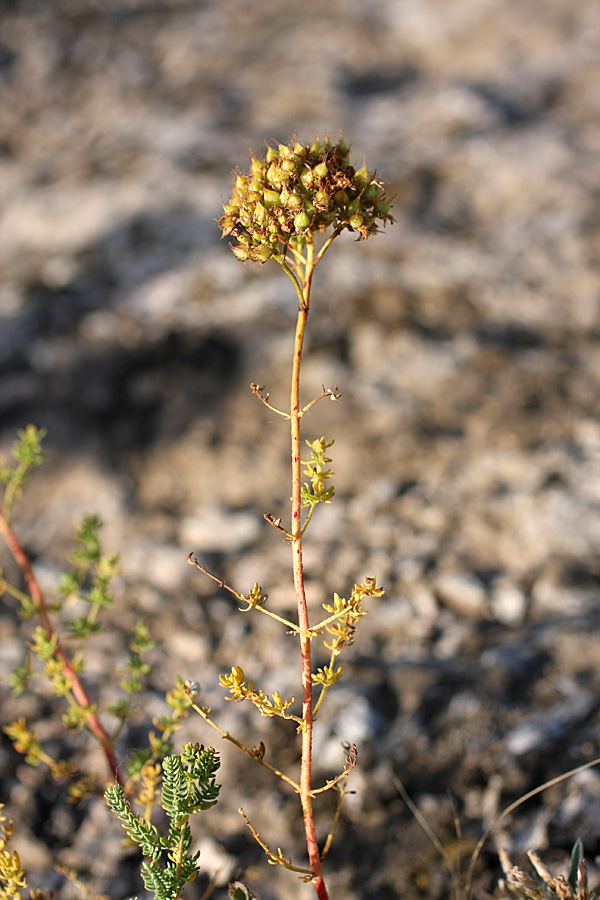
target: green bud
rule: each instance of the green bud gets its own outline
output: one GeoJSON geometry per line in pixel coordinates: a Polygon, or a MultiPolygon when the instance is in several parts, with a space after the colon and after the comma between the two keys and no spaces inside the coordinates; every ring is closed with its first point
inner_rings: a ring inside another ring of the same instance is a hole
{"type": "Polygon", "coordinates": [[[264,162],[259,160],[252,157],[250,169],[251,175],[255,178],[259,178],[263,176],[264,170],[264,162]]]}
{"type": "Polygon", "coordinates": [[[278,158],[278,150],[269,146],[268,145],[266,157],[266,162],[269,163],[278,158]]]}
{"type": "Polygon", "coordinates": [[[317,191],[314,198],[314,204],[317,209],[327,209],[330,205],[330,198],[328,194],[324,191],[317,191]]]}
{"type": "Polygon", "coordinates": [[[295,163],[291,160],[284,160],[281,164],[281,168],[287,175],[291,175],[295,174],[296,170],[295,163]]]}
{"type": "Polygon", "coordinates": [[[303,207],[303,203],[302,198],[295,193],[291,193],[286,201],[286,205],[288,209],[293,210],[298,210],[303,207]]]}
{"type": "Polygon", "coordinates": [[[225,215],[220,218],[219,225],[225,236],[231,233],[235,227],[237,223],[237,217],[230,215],[225,215]]]}
{"type": "Polygon", "coordinates": [[[339,207],[343,207],[347,206],[349,201],[348,195],[345,190],[340,190],[335,193],[333,198],[335,205],[339,207]]]}
{"type": "Polygon", "coordinates": [[[273,253],[272,248],[267,245],[263,244],[254,250],[251,255],[253,260],[263,263],[272,257],[273,253]]]}
{"type": "Polygon", "coordinates": [[[349,223],[352,229],[358,230],[362,226],[364,221],[364,217],[359,214],[354,214],[349,218],[349,223]]]}
{"type": "Polygon", "coordinates": [[[270,208],[277,205],[280,205],[281,201],[280,194],[276,191],[268,189],[265,189],[263,193],[263,200],[266,207],[270,208]]]}
{"type": "Polygon", "coordinates": [[[350,202],[349,201],[348,207],[348,211],[347,209],[349,215],[353,215],[361,210],[361,202],[360,198],[356,198],[350,202]]]}
{"type": "Polygon", "coordinates": [[[317,137],[312,145],[311,144],[310,151],[311,155],[315,156],[319,154],[323,146],[317,137]]]}
{"type": "Polygon", "coordinates": [[[391,202],[386,200],[387,201],[382,201],[376,204],[374,208],[374,212],[378,215],[386,215],[389,213],[391,206],[391,202]]]}
{"type": "Polygon", "coordinates": [[[302,169],[300,175],[300,179],[305,188],[309,189],[312,185],[314,181],[314,175],[312,171],[309,166],[305,165],[302,169]]]}
{"type": "Polygon", "coordinates": [[[310,220],[306,212],[302,211],[294,217],[294,226],[295,230],[299,231],[303,231],[307,229],[310,224],[310,220]]]}
{"type": "Polygon", "coordinates": [[[273,162],[269,167],[266,176],[267,181],[272,185],[279,186],[285,179],[285,175],[280,166],[273,162]]]}
{"type": "Polygon", "coordinates": [[[266,208],[258,201],[255,206],[254,213],[254,221],[259,225],[264,225],[268,219],[268,214],[266,208]]]}
{"type": "Polygon", "coordinates": [[[370,184],[371,180],[371,176],[367,170],[365,164],[354,174],[354,180],[359,188],[365,188],[370,184]]]}
{"type": "Polygon", "coordinates": [[[326,162],[321,162],[315,166],[313,171],[317,178],[321,179],[326,177],[328,173],[328,168],[326,162]]]}

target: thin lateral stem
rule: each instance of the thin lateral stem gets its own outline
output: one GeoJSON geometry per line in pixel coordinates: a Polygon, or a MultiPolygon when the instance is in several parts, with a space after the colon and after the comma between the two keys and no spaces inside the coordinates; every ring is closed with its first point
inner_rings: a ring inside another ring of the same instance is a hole
{"type": "Polygon", "coordinates": [[[316,720],[318,712],[324,701],[326,695],[329,689],[333,685],[329,684],[323,684],[322,689],[317,702],[314,708],[313,714],[316,720]]]}
{"type": "Polygon", "coordinates": [[[346,773],[343,783],[339,790],[340,795],[338,801],[333,821],[328,835],[327,836],[321,855],[321,861],[323,862],[327,855],[330,849],[334,839],[340,816],[343,802],[347,791],[348,773],[346,773]]]}
{"type": "Polygon", "coordinates": [[[286,529],[282,526],[280,517],[277,517],[270,513],[264,513],[263,517],[267,522],[286,536],[286,539],[291,540],[292,536],[286,529]]]}
{"type": "Polygon", "coordinates": [[[327,240],[323,245],[314,260],[314,266],[318,263],[332,243],[335,239],[341,232],[340,230],[336,229],[327,240]]]}
{"type": "Polygon", "coordinates": [[[217,576],[212,573],[199,563],[191,552],[187,557],[188,564],[194,566],[239,600],[248,604],[247,608],[239,610],[246,613],[252,609],[259,611],[268,616],[276,620],[290,629],[292,633],[297,634],[299,633],[298,625],[282,617],[261,605],[253,604],[243,595],[237,591],[217,576]]]}
{"type": "Polygon", "coordinates": [[[269,393],[263,394],[264,389],[265,388],[254,383],[250,383],[250,388],[253,394],[258,397],[264,405],[274,412],[286,419],[290,419],[289,413],[279,409],[269,402],[269,393]]]}
{"type": "Polygon", "coordinates": [[[21,603],[26,603],[29,599],[28,595],[16,588],[3,578],[0,578],[0,594],[4,593],[8,594],[21,603]]]}
{"type": "Polygon", "coordinates": [[[92,703],[80,679],[64,649],[50,619],[44,597],[27,555],[19,543],[11,527],[2,513],[0,513],[0,531],[15,561],[21,570],[31,598],[49,641],[56,640],[55,657],[60,660],[65,677],[69,680],[71,693],[76,705],[86,712],[86,724],[88,729],[100,743],[112,776],[118,784],[123,785],[111,740],[104,729],[96,713],[92,711],[92,703]]]}
{"type": "MultiPolygon", "coordinates": [[[[303,535],[307,528],[313,515],[316,506],[311,506],[303,525],[302,524],[301,534],[303,535]]],[[[311,631],[315,631],[312,628],[311,631]]]]}
{"type": "Polygon", "coordinates": [[[323,793],[335,787],[339,784],[340,781],[347,778],[351,770],[355,767],[357,759],[357,748],[354,743],[348,750],[348,754],[346,758],[344,769],[341,774],[329,781],[327,781],[325,785],[320,788],[315,789],[310,793],[313,797],[318,794],[323,793]]]}
{"type": "Polygon", "coordinates": [[[303,288],[295,273],[289,267],[282,259],[279,263],[283,270],[293,283],[299,302],[299,306],[303,307],[306,301],[304,295],[303,288]]]}
{"type": "Polygon", "coordinates": [[[344,617],[348,617],[349,611],[349,607],[344,607],[343,609],[337,612],[332,614],[325,619],[313,626],[311,630],[315,631],[319,631],[327,625],[336,620],[344,617]]]}
{"type": "Polygon", "coordinates": [[[300,416],[304,415],[317,403],[321,400],[327,397],[331,398],[334,401],[341,402],[341,397],[338,391],[338,386],[336,385],[334,389],[326,389],[324,385],[323,387],[322,393],[316,397],[300,410],[300,416]]]}
{"type": "Polygon", "coordinates": [[[247,747],[228,732],[221,728],[215,720],[211,718],[209,709],[198,706],[195,702],[190,702],[191,709],[193,709],[226,740],[230,742],[264,768],[268,770],[273,774],[290,785],[296,793],[300,793],[300,785],[284,773],[269,764],[260,756],[255,752],[247,747]]]}
{"type": "Polygon", "coordinates": [[[241,815],[256,841],[261,847],[269,858],[275,863],[282,865],[288,870],[300,873],[309,876],[313,874],[311,870],[293,865],[290,861],[286,860],[282,855],[274,853],[263,840],[248,818],[242,807],[238,809],[239,814],[241,815]]]}

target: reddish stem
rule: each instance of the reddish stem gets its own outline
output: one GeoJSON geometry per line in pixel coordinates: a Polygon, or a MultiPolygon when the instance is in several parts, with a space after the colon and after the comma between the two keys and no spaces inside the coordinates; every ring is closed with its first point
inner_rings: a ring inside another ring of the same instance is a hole
{"type": "MultiPolygon", "coordinates": [[[[91,701],[60,641],[56,632],[52,625],[41,589],[34,574],[29,558],[21,546],[4,515],[0,511],[0,531],[12,555],[23,574],[32,600],[35,606],[43,627],[49,640],[57,639],[54,656],[61,661],[64,674],[70,681],[72,695],[79,706],[85,710],[91,708],[91,701]]],[[[92,712],[87,712],[87,726],[102,746],[111,774],[115,781],[122,784],[111,740],[106,733],[97,715],[92,712]]]]}
{"type": "Polygon", "coordinates": [[[301,493],[300,403],[299,398],[300,372],[304,336],[309,307],[309,299],[312,274],[312,255],[305,269],[305,279],[302,286],[303,297],[299,307],[296,328],[291,379],[290,410],[292,481],[291,527],[293,559],[293,573],[297,604],[300,635],[302,694],[303,698],[303,719],[300,794],[310,867],[313,873],[313,882],[319,900],[329,900],[328,893],[322,876],[321,859],[316,835],[311,795],[313,716],[313,697],[311,643],[309,635],[309,622],[304,582],[302,544],[301,493]]]}

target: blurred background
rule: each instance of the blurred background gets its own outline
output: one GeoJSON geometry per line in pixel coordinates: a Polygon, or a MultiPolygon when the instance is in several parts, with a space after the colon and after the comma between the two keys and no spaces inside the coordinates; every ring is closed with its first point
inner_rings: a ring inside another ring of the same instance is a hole
{"type": "MultiPolygon", "coordinates": [[[[122,571],[108,633],[91,644],[86,682],[95,699],[115,700],[112,673],[124,662],[133,623],[143,616],[158,640],[150,689],[130,742],[140,741],[177,675],[198,679],[218,721],[252,745],[263,739],[272,764],[292,768],[298,758],[294,732],[223,701],[217,675],[238,664],[264,690],[299,695],[291,642],[261,616],[241,616],[229,596],[185,563],[189,552],[244,593],[258,580],[281,614],[293,614],[289,551],[261,513],[288,514],[288,441],[284,424],[250,395],[249,382],[265,384],[274,403],[285,401],[297,301],[277,267],[239,264],[216,226],[237,165],[244,171],[269,141],[344,135],[357,169],[365,160],[395,195],[395,225],[363,244],[341,237],[317,271],[304,370],[304,400],[338,384],[342,404],[319,403],[304,421],[305,437],[333,439],[336,502],[318,510],[307,536],[307,575],[312,608],[372,574],[387,590],[364,618],[316,738],[317,779],[333,776],[344,763],[343,740],[358,743],[359,759],[328,866],[331,895],[352,900],[449,896],[448,872],[393,784],[399,777],[461,871],[479,837],[504,806],[529,789],[599,754],[600,296],[600,7],[596,0],[326,0],[218,0],[3,0],[0,9],[0,456],[8,455],[17,430],[32,422],[47,429],[47,463],[33,478],[13,522],[50,597],[67,559],[76,523],[92,511],[103,517],[105,551],[121,552],[122,571]]],[[[123,856],[119,829],[99,799],[79,811],[44,769],[28,770],[2,735],[0,797],[17,823],[16,845],[33,887],[50,888],[63,900],[78,893],[51,869],[56,862],[73,866],[95,894],[142,896],[137,851],[123,856]]],[[[301,862],[303,841],[295,803],[239,754],[218,744],[223,756],[221,800],[198,824],[197,837],[207,875],[219,870],[218,900],[229,877],[242,874],[262,900],[311,898],[313,889],[267,863],[236,812],[241,804],[266,840],[301,862]]],[[[528,802],[496,831],[478,865],[477,884],[490,893],[499,872],[495,849],[505,845],[516,861],[531,846],[560,866],[579,835],[592,862],[600,850],[600,779],[592,769],[528,802]]],[[[86,737],[65,738],[47,690],[12,700],[5,679],[24,653],[14,603],[5,596],[0,616],[3,724],[25,714],[50,752],[89,766],[86,737]]],[[[211,744],[216,738],[198,718],[180,737],[211,744]]],[[[327,835],[334,800],[326,796],[319,810],[319,834],[327,835]]],[[[207,883],[202,876],[186,896],[199,898],[207,883]]],[[[0,565],[18,579],[3,548],[0,565]]]]}

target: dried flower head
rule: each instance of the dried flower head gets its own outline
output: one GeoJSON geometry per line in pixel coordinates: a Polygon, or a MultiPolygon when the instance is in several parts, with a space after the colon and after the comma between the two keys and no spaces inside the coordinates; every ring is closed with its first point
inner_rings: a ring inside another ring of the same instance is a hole
{"type": "Polygon", "coordinates": [[[303,145],[294,139],[287,145],[268,146],[265,159],[252,158],[249,175],[236,171],[231,197],[219,222],[223,236],[234,235],[237,241],[232,247],[234,254],[243,261],[250,260],[263,263],[272,258],[284,261],[289,244],[301,252],[309,235],[332,227],[336,233],[346,230],[357,233],[359,241],[378,231],[378,223],[394,220],[389,211],[392,202],[386,197],[382,183],[363,166],[356,171],[349,163],[349,148],[342,140],[333,145],[327,137],[322,143],[318,138],[310,145],[303,145]]]}

